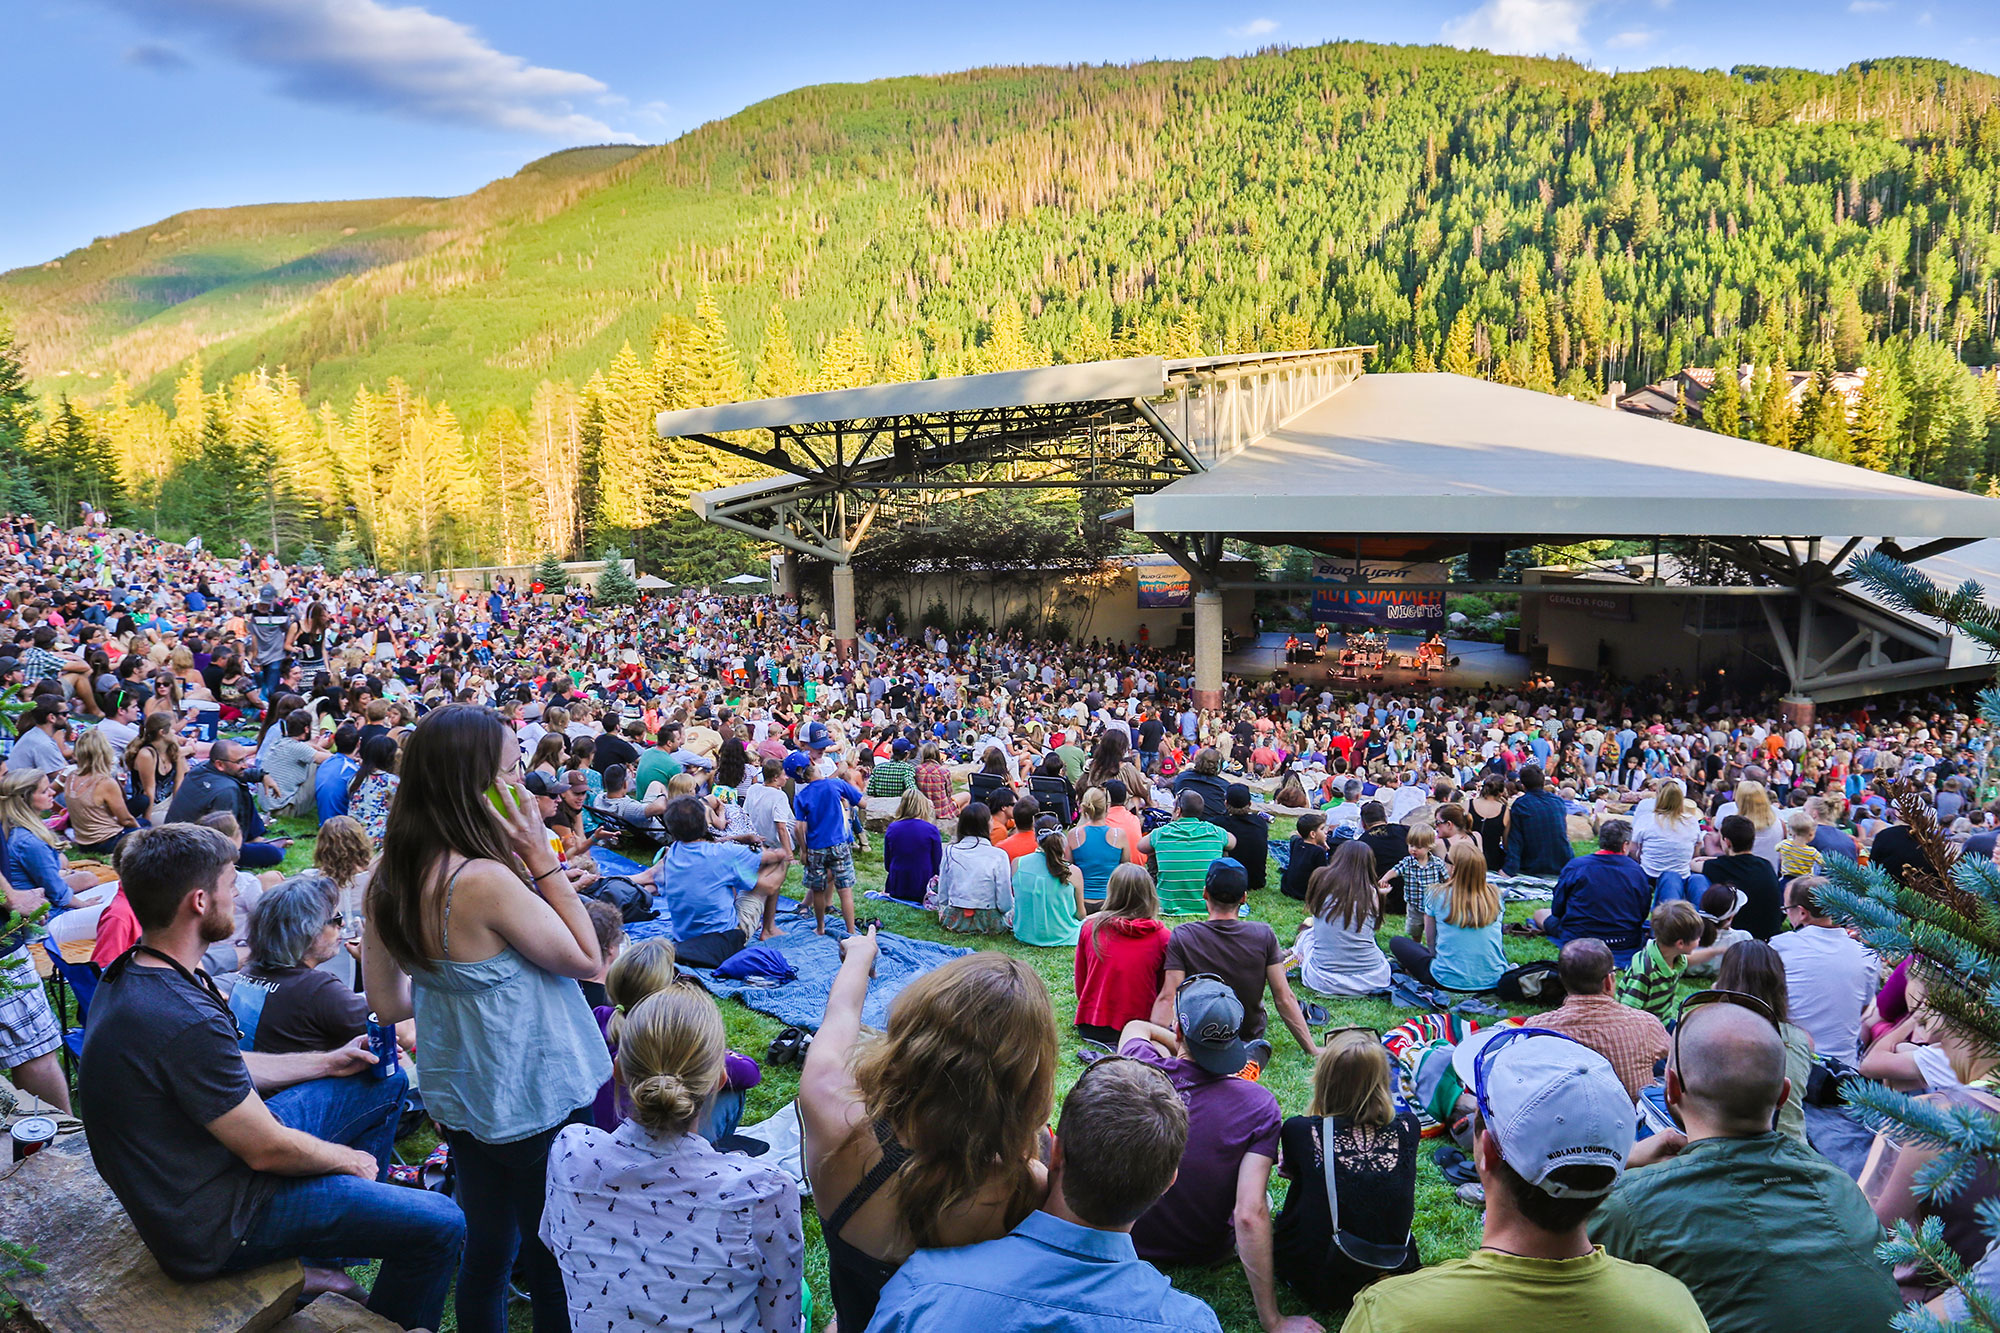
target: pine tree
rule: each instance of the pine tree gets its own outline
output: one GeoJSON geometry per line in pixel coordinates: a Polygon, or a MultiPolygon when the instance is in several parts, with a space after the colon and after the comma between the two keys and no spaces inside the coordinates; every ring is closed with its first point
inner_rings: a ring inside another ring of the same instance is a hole
{"type": "Polygon", "coordinates": [[[552,551],[543,554],[535,566],[533,580],[540,583],[545,593],[560,594],[568,588],[568,576],[558,556],[552,551]]]}
{"type": "MultiPolygon", "coordinates": [[[[1896,879],[1881,869],[1830,856],[1827,867],[1830,884],[1818,892],[1821,909],[1858,933],[1864,943],[1888,957],[1908,957],[1911,978],[1925,984],[1925,1008],[1933,1025],[1948,1028],[1979,1050],[2000,1048],[2000,994],[1991,986],[2000,958],[2000,866],[1986,857],[1967,855],[1945,835],[1920,784],[1899,782],[1890,788],[1899,823],[1906,824],[1925,856],[1896,879]]],[[[1850,1111],[1872,1130],[1892,1135],[1905,1150],[1932,1150],[1937,1157],[1919,1173],[1915,1187],[1923,1197],[1942,1199],[2000,1162],[2000,1116],[1974,1108],[1938,1106],[1915,1094],[1852,1076],[1840,1085],[1850,1111]]],[[[1976,584],[1946,592],[1921,572],[1875,551],[1856,559],[1850,571],[1885,604],[1948,625],[1992,654],[2000,652],[2000,609],[1986,602],[1976,584]]],[[[1955,1286],[1967,1303],[1970,1321],[1909,1323],[1908,1327],[1991,1330],[2000,1327],[2000,1305],[1944,1242],[1941,1225],[1934,1216],[1919,1229],[1899,1221],[1880,1254],[1887,1263],[1916,1265],[1921,1276],[1955,1286]]],[[[1988,727],[2000,726],[2000,691],[1989,686],[1978,695],[1977,709],[1988,727]]],[[[1981,1208],[1982,1223],[1992,1231],[1996,1214],[1981,1208]]]]}
{"type": "Polygon", "coordinates": [[[1447,336],[1440,367],[1446,373],[1477,377],[1479,370],[1473,354],[1473,325],[1470,309],[1461,307],[1454,318],[1447,336]]]}
{"type": "Polygon", "coordinates": [[[617,547],[606,547],[602,556],[605,566],[597,581],[593,597],[594,602],[610,605],[628,605],[637,600],[639,590],[636,582],[625,569],[622,553],[617,547]]]}
{"type": "Polygon", "coordinates": [[[1878,472],[1894,472],[1899,465],[1901,422],[1901,400],[1895,372],[1885,356],[1865,369],[1851,432],[1852,462],[1878,472]]]}
{"type": "Polygon", "coordinates": [[[41,499],[31,477],[30,448],[37,419],[34,400],[29,390],[24,363],[14,340],[11,325],[0,317],[0,512],[11,513],[40,510],[41,499]]]}
{"type": "Polygon", "coordinates": [[[762,398],[787,397],[801,392],[806,381],[782,306],[773,304],[759,347],[752,387],[756,396],[762,398]]]}
{"type": "Polygon", "coordinates": [[[1685,426],[1689,425],[1691,421],[1684,382],[1676,384],[1676,407],[1671,419],[1674,424],[1685,426]]]}
{"type": "Polygon", "coordinates": [[[1738,369],[1732,352],[1718,359],[1713,371],[1713,386],[1703,405],[1703,426],[1711,432],[1733,437],[1742,436],[1742,397],[1738,369]]]}
{"type": "Polygon", "coordinates": [[[344,573],[364,567],[365,555],[353,526],[349,523],[344,525],[328,556],[328,568],[335,573],[344,573]]]}

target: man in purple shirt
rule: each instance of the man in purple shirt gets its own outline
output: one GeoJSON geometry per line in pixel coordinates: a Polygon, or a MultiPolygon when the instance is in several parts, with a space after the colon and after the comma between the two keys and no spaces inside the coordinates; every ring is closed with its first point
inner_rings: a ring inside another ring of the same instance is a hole
{"type": "Polygon", "coordinates": [[[1248,1044],[1239,1036],[1244,1008],[1233,990],[1217,977],[1196,974],[1181,984],[1174,998],[1175,1031],[1140,1019],[1127,1024],[1121,1035],[1120,1053],[1164,1070],[1189,1111],[1187,1144],[1175,1183],[1134,1224],[1131,1237],[1138,1256],[1154,1264],[1212,1265],[1235,1251],[1242,1261],[1262,1328],[1268,1333],[1317,1333],[1319,1326],[1308,1318],[1282,1316],[1276,1303],[1268,1182],[1278,1156],[1282,1116],[1271,1091],[1238,1076],[1248,1060],[1248,1044]]]}

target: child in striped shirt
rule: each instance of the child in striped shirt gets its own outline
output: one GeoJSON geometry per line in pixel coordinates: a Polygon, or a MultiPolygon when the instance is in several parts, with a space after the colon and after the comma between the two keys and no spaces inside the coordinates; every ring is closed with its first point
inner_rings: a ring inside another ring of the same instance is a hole
{"type": "Polygon", "coordinates": [[[1636,956],[1618,983],[1618,998],[1626,1005],[1649,1011],[1664,1022],[1675,1015],[1678,982],[1686,969],[1688,957],[1698,944],[1702,928],[1699,914],[1692,904],[1678,899],[1659,904],[1651,915],[1652,938],[1636,956]]]}
{"type": "Polygon", "coordinates": [[[1778,843],[1780,880],[1786,882],[1802,876],[1824,874],[1824,857],[1811,843],[1816,830],[1815,819],[1803,810],[1795,810],[1786,815],[1785,824],[1789,836],[1778,843]]]}

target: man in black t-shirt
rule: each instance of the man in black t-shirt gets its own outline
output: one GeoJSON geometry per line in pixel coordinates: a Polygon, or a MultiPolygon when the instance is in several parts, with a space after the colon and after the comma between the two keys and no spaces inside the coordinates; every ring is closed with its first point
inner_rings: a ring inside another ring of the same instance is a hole
{"type": "Polygon", "coordinates": [[[1243,783],[1232,783],[1226,788],[1224,809],[1221,815],[1210,821],[1236,836],[1230,854],[1244,866],[1250,891],[1257,891],[1266,887],[1270,819],[1268,814],[1252,810],[1250,788],[1243,783]]]}
{"type": "MultiPolygon", "coordinates": [[[[369,1308],[404,1327],[437,1328],[464,1237],[463,1214],[443,1196],[379,1183],[407,1082],[399,1071],[378,1078],[365,1036],[330,1052],[276,1055],[242,1052],[231,1011],[201,967],[203,951],[234,931],[235,847],[200,825],[171,824],[135,832],[120,849],[121,889],[142,932],[140,944],[107,968],[94,999],[78,1077],[82,1114],[94,1162],[164,1271],[185,1282],[313,1254],[383,1259],[369,1308]]],[[[342,1273],[312,1270],[308,1289],[335,1290],[351,1285],[342,1273]]]]}
{"type": "Polygon", "coordinates": [[[1755,825],[1746,817],[1733,814],[1722,820],[1718,830],[1730,850],[1726,855],[1711,857],[1697,864],[1696,870],[1712,884],[1725,884],[1742,891],[1748,900],[1734,917],[1734,926],[1765,942],[1786,929],[1782,890],[1776,869],[1767,858],[1753,853],[1756,835],[1755,825]]]}
{"type": "MultiPolygon", "coordinates": [[[[1138,727],[1136,737],[1142,771],[1150,775],[1157,773],[1159,764],[1159,751],[1165,728],[1157,714],[1149,709],[1138,727]]],[[[1253,888],[1261,887],[1257,876],[1253,875],[1253,888]]]]}

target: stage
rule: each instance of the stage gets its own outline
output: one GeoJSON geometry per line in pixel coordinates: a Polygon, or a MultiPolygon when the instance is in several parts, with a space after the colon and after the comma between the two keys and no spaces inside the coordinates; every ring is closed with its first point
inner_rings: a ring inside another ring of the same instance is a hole
{"type": "MultiPolygon", "coordinates": [[[[1275,678],[1281,675],[1294,683],[1331,686],[1335,693],[1383,690],[1398,692],[1519,685],[1530,675],[1530,663],[1524,655],[1507,653],[1502,644],[1446,639],[1446,660],[1456,657],[1459,663],[1421,676],[1415,670],[1391,665],[1380,669],[1381,683],[1372,683],[1373,669],[1364,669],[1361,680],[1340,679],[1337,660],[1342,638],[1336,634],[1325,657],[1311,663],[1286,664],[1284,646],[1289,634],[1283,631],[1262,633],[1255,644],[1229,655],[1225,661],[1227,671],[1250,678],[1275,678]]],[[[1385,645],[1393,661],[1413,657],[1423,637],[1415,635],[1388,634],[1385,645]]]]}

